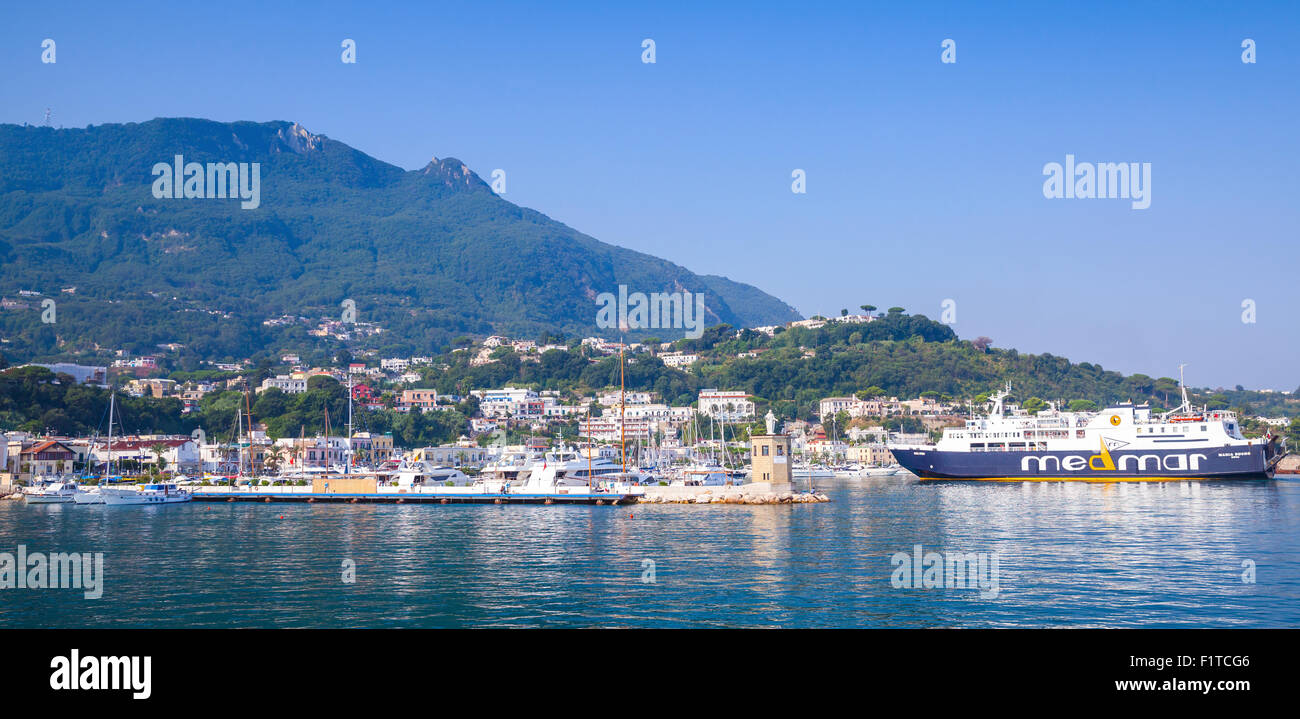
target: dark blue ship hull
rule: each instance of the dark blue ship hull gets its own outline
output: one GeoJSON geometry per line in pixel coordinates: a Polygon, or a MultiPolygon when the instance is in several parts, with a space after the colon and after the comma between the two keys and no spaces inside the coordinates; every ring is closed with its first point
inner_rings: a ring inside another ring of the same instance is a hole
{"type": "Polygon", "coordinates": [[[907,470],[925,479],[989,480],[993,481],[1070,480],[1101,482],[1110,481],[1151,481],[1193,479],[1267,479],[1272,477],[1271,457],[1273,453],[1269,445],[1256,445],[1193,449],[1120,450],[1103,453],[1080,451],[1015,451],[969,452],[940,451],[929,448],[893,450],[894,458],[907,470]]]}

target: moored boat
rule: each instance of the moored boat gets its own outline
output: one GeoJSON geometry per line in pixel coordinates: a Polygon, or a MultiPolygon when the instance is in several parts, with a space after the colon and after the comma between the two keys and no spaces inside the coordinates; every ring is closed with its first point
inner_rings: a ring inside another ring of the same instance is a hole
{"type": "Polygon", "coordinates": [[[83,505],[104,504],[104,500],[99,487],[90,487],[88,488],[80,488],[74,496],[74,503],[78,505],[83,505]]]}
{"type": "Polygon", "coordinates": [[[29,504],[64,504],[73,503],[78,490],[75,481],[55,481],[39,487],[29,488],[23,492],[24,501],[29,504]]]}
{"type": "Polygon", "coordinates": [[[102,487],[100,493],[104,504],[112,506],[131,505],[153,505],[191,502],[192,492],[179,487],[174,483],[166,482],[140,485],[133,487],[102,487]]]}
{"type": "Polygon", "coordinates": [[[1095,412],[1061,412],[1054,405],[1033,415],[1006,402],[1010,387],[992,396],[992,409],[987,416],[970,419],[961,427],[948,427],[936,445],[890,445],[891,452],[904,468],[923,479],[1091,481],[1095,482],[1270,478],[1285,449],[1277,437],[1244,438],[1235,412],[1192,408],[1183,389],[1183,403],[1173,411],[1160,415],[1145,404],[1120,403],[1095,412]]]}

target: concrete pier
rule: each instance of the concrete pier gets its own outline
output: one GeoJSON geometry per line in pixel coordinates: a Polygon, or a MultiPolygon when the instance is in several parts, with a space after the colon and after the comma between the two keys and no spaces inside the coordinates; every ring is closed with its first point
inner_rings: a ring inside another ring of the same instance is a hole
{"type": "Polygon", "coordinates": [[[767,483],[752,483],[738,486],[655,486],[647,487],[644,495],[637,500],[641,503],[652,504],[742,504],[746,505],[810,503],[830,502],[827,495],[815,492],[796,491],[788,486],[771,488],[767,483]]]}
{"type": "Polygon", "coordinates": [[[402,492],[396,491],[360,492],[315,492],[307,487],[272,487],[231,489],[226,487],[197,489],[193,494],[193,502],[270,502],[347,503],[444,504],[571,504],[614,505],[626,504],[636,501],[631,495],[610,492],[534,493],[469,491],[469,488],[447,488],[443,491],[402,492]]]}

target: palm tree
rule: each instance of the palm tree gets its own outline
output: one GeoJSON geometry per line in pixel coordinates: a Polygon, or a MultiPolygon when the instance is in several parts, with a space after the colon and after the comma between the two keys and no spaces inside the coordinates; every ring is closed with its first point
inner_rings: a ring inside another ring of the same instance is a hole
{"type": "Polygon", "coordinates": [[[285,449],[281,446],[272,444],[266,451],[263,460],[264,466],[269,473],[278,473],[285,449]]]}
{"type": "Polygon", "coordinates": [[[155,458],[155,462],[150,471],[150,475],[160,474],[166,466],[166,460],[162,457],[168,450],[167,445],[160,443],[155,443],[149,447],[149,452],[153,454],[155,458]]]}

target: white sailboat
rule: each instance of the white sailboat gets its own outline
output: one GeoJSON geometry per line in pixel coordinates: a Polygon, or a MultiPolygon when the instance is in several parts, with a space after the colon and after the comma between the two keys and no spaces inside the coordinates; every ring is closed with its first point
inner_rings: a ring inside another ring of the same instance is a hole
{"type": "MultiPolygon", "coordinates": [[[[166,504],[191,501],[192,496],[190,492],[180,488],[173,482],[162,482],[125,487],[100,486],[93,497],[87,492],[86,500],[76,502],[80,504],[131,505],[166,504]]],[[[106,466],[106,475],[111,474],[112,448],[112,421],[115,404],[115,393],[110,400],[108,455],[106,466]]]]}
{"type": "MultiPolygon", "coordinates": [[[[112,444],[113,434],[113,421],[115,410],[115,391],[110,390],[110,405],[108,413],[108,436],[106,448],[108,452],[108,456],[105,465],[104,477],[107,478],[111,473],[112,444]]],[[[74,495],[74,503],[78,505],[86,505],[103,504],[104,500],[99,487],[92,487],[88,488],[82,487],[74,495]]],[[[88,467],[93,465],[94,438],[92,438],[87,456],[87,463],[88,467]]]]}

